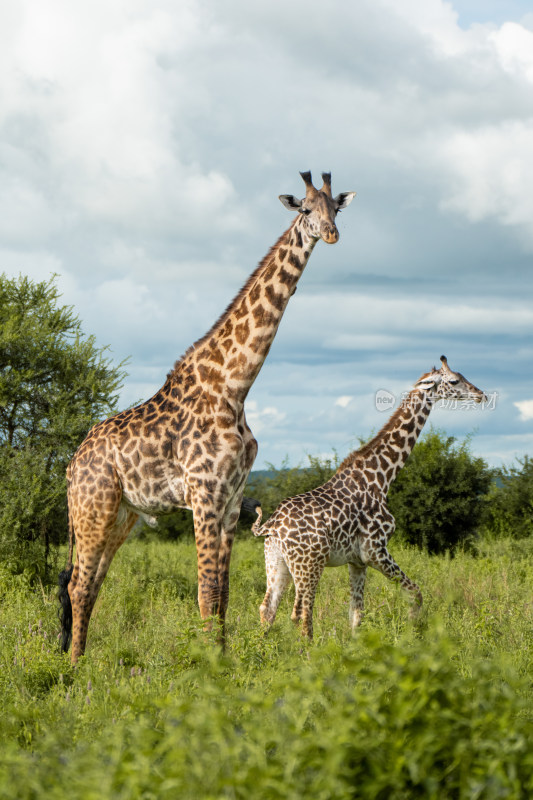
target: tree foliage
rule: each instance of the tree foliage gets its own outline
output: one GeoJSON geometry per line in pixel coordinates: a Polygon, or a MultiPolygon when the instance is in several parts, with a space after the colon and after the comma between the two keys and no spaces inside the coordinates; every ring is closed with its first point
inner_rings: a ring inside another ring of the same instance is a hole
{"type": "Polygon", "coordinates": [[[487,530],[491,535],[519,538],[530,537],[533,533],[533,460],[526,455],[523,459],[518,459],[518,466],[504,467],[498,470],[496,474],[496,479],[489,494],[489,500],[487,524],[487,530]]]}
{"type": "Polygon", "coordinates": [[[65,469],[73,453],[93,424],[116,409],[118,394],[124,376],[123,365],[113,366],[104,349],[96,347],[95,336],[84,336],[80,321],[71,307],[59,304],[60,295],[54,278],[37,283],[24,276],[14,279],[0,275],[0,543],[2,558],[10,563],[15,572],[30,567],[40,574],[46,570],[51,546],[64,539],[66,528],[66,496],[65,469]]]}
{"type": "Polygon", "coordinates": [[[441,553],[466,543],[474,536],[482,524],[486,507],[486,496],[492,480],[492,473],[483,459],[472,455],[468,436],[462,443],[441,431],[431,429],[415,446],[406,464],[391,487],[389,494],[389,507],[395,517],[398,533],[405,542],[415,545],[432,553],[441,553]]]}

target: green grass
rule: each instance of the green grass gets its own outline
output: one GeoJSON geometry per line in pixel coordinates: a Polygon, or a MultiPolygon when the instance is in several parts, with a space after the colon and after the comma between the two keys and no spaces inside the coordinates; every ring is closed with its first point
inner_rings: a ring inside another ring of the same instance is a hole
{"type": "Polygon", "coordinates": [[[365,623],[354,638],[348,624],[348,568],[326,570],[320,584],[315,607],[315,642],[309,646],[290,622],[293,590],[283,599],[273,628],[266,636],[259,625],[258,611],[265,585],[262,543],[243,535],[234,547],[227,650],[223,655],[200,624],[196,601],[196,558],[193,540],[167,542],[131,540],[120,549],[104,583],[91,621],[87,653],[75,670],[58,650],[58,623],[55,590],[29,588],[22,580],[0,571],[0,697],[0,798],[164,799],[169,798],[413,798],[525,798],[533,795],[533,693],[531,683],[533,648],[533,541],[502,542],[480,545],[478,556],[432,557],[394,543],[392,549],[400,565],[422,588],[426,605],[419,621],[409,623],[406,597],[376,572],[368,575],[365,623]]]}

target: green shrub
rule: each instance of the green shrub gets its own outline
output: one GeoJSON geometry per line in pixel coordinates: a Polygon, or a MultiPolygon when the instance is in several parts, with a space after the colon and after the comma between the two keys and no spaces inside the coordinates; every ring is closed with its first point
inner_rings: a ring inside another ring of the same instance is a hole
{"type": "Polygon", "coordinates": [[[496,536],[510,536],[518,539],[531,536],[533,532],[533,460],[526,456],[522,459],[518,459],[518,466],[504,467],[496,472],[496,479],[491,488],[488,499],[488,512],[486,525],[487,531],[496,536]]]}
{"type": "MultiPolygon", "coordinates": [[[[467,673],[458,666],[458,647],[434,621],[423,641],[387,644],[375,633],[362,633],[356,645],[341,648],[335,642],[313,652],[309,661],[295,661],[290,672],[273,679],[267,693],[259,685],[243,690],[231,680],[231,663],[220,657],[205,659],[179,677],[171,694],[131,697],[131,710],[125,719],[110,718],[99,734],[74,743],[51,731],[39,743],[40,756],[8,746],[0,770],[6,800],[35,797],[60,798],[66,791],[71,798],[243,798],[369,798],[387,800],[397,798],[528,797],[533,791],[532,721],[524,683],[508,665],[476,659],[467,673]]],[[[99,690],[94,686],[85,689],[85,707],[90,707],[99,690]]],[[[129,683],[141,693],[147,679],[133,674],[129,683]]],[[[109,696],[124,697],[124,688],[114,687],[109,696]]]]}
{"type": "Polygon", "coordinates": [[[405,465],[392,485],[389,494],[389,506],[396,520],[397,533],[403,541],[426,550],[430,553],[441,553],[468,544],[476,535],[483,522],[486,505],[486,496],[492,480],[492,474],[483,459],[471,455],[469,438],[460,443],[443,432],[431,429],[415,446],[405,465]]]}

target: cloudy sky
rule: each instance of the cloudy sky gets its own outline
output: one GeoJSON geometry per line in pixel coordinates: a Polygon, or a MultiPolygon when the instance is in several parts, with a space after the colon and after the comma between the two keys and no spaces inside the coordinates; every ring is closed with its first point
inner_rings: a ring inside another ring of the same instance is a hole
{"type": "Polygon", "coordinates": [[[333,192],[356,190],[357,197],[338,219],[341,239],[334,247],[319,242],[286,312],[273,347],[247,401],[247,416],[260,445],[256,466],[305,463],[307,454],[347,453],[388,419],[375,398],[384,391],[397,398],[445,352],[450,363],[494,399],[487,409],[434,410],[431,423],[459,437],[472,433],[472,450],[493,464],[510,463],[533,450],[533,21],[530,0],[333,0],[329,2],[221,0],[92,0],[18,0],[0,11],[0,271],[44,280],[56,272],[63,297],[117,362],[130,356],[121,405],[145,399],[158,389],[176,358],[209,328],[292,219],[276,197],[281,193],[304,194],[299,170],[333,171],[333,192]]]}

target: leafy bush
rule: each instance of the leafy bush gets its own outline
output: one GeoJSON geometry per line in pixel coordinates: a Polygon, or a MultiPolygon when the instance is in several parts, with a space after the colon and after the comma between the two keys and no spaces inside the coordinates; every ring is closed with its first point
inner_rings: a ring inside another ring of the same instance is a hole
{"type": "Polygon", "coordinates": [[[483,521],[486,507],[486,496],[492,480],[492,473],[483,459],[471,455],[469,438],[460,443],[443,432],[431,429],[415,446],[405,465],[392,485],[389,494],[389,506],[396,520],[397,532],[403,541],[415,545],[432,553],[441,553],[469,543],[477,533],[483,521]]]}
{"type": "MultiPolygon", "coordinates": [[[[109,718],[97,737],[71,742],[73,719],[65,720],[68,736],[50,732],[39,743],[40,757],[12,746],[5,749],[0,774],[3,780],[5,800],[23,800],[39,796],[83,798],[240,798],[369,798],[387,800],[418,796],[436,800],[445,797],[529,797],[533,789],[532,719],[525,694],[526,683],[508,666],[477,659],[466,673],[458,667],[458,648],[435,623],[423,641],[403,646],[384,643],[375,633],[363,633],[358,644],[341,650],[336,642],[313,652],[308,662],[293,661],[291,672],[274,679],[266,693],[260,685],[242,690],[230,678],[231,663],[220,657],[203,658],[176,680],[173,693],[153,695],[142,673],[130,672],[131,709],[125,720],[109,718]]],[[[100,688],[91,681],[83,691],[86,707],[97,701],[100,688]]],[[[110,706],[129,692],[121,680],[109,693],[110,706]]]]}
{"type": "Polygon", "coordinates": [[[522,460],[518,459],[519,466],[505,467],[497,471],[496,478],[488,498],[487,531],[496,536],[510,536],[516,538],[527,537],[533,535],[533,460],[526,455],[522,460]]]}

